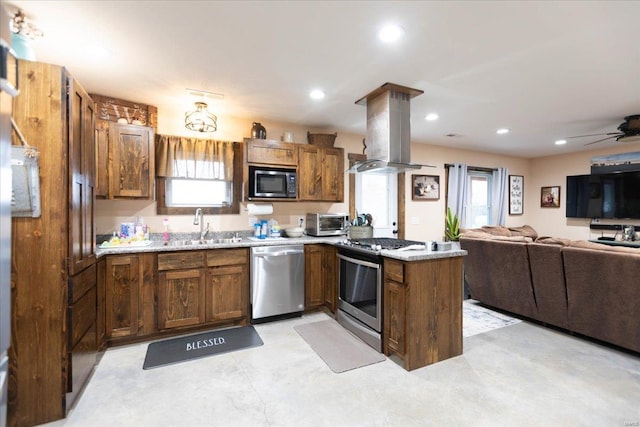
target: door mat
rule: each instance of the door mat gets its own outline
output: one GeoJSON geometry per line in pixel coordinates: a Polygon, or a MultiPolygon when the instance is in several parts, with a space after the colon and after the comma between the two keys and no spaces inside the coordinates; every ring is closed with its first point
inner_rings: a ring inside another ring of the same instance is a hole
{"type": "Polygon", "coordinates": [[[263,345],[263,342],[255,330],[253,326],[246,326],[212,331],[160,341],[149,344],[142,369],[149,369],[194,359],[215,355],[263,345]]]}
{"type": "Polygon", "coordinates": [[[386,357],[369,346],[353,335],[334,320],[326,320],[322,321],[295,326],[294,329],[311,347],[329,367],[333,372],[339,373],[384,361],[386,357]]]}

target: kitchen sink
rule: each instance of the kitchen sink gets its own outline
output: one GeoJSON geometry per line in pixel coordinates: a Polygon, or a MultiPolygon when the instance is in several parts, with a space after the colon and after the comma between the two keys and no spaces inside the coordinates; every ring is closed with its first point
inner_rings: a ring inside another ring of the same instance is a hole
{"type": "Polygon", "coordinates": [[[195,246],[219,244],[240,243],[243,239],[240,237],[235,237],[233,238],[207,239],[199,240],[173,240],[169,241],[168,246],[180,247],[189,246],[195,246]]]}

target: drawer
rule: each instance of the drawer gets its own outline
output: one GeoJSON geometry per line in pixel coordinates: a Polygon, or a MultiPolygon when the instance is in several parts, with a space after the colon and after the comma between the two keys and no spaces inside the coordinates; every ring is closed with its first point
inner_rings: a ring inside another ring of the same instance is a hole
{"type": "Polygon", "coordinates": [[[404,263],[399,261],[385,259],[384,264],[384,278],[400,283],[404,283],[404,263]]]}
{"type": "Polygon", "coordinates": [[[162,253],[158,255],[158,270],[170,270],[190,268],[199,268],[204,267],[205,263],[204,256],[204,252],[200,251],[195,252],[191,251],[181,251],[183,252],[162,253]]]}
{"type": "Polygon", "coordinates": [[[231,265],[248,264],[248,249],[244,248],[240,248],[238,249],[224,249],[208,251],[207,254],[207,267],[213,267],[231,265]]]}
{"type": "Polygon", "coordinates": [[[70,278],[69,283],[68,297],[70,305],[74,303],[84,295],[88,290],[96,285],[97,281],[97,268],[95,264],[70,278]]]}
{"type": "MultiPolygon", "coordinates": [[[[96,288],[94,287],[75,303],[69,306],[71,326],[71,343],[70,348],[74,348],[76,345],[91,326],[95,324],[97,317],[97,311],[96,288]]],[[[92,339],[95,346],[95,334],[92,339]]]]}

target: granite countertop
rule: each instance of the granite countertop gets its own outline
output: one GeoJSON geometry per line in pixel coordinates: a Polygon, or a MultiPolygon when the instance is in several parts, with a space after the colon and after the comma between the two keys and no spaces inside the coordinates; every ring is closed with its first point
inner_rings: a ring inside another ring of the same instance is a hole
{"type": "MultiPolygon", "coordinates": [[[[152,240],[148,243],[136,245],[123,245],[108,247],[97,246],[96,254],[97,258],[109,255],[136,253],[146,253],[176,251],[185,251],[215,249],[223,249],[262,246],[301,244],[333,244],[345,239],[345,236],[318,237],[308,236],[303,236],[299,238],[274,238],[260,239],[244,236],[240,238],[214,239],[208,240],[203,243],[192,243],[192,239],[178,239],[170,240],[166,246],[162,240],[152,240]]],[[[381,256],[409,262],[414,261],[443,258],[463,256],[467,255],[467,251],[455,247],[447,251],[413,250],[406,251],[390,250],[381,250],[381,256]]]]}

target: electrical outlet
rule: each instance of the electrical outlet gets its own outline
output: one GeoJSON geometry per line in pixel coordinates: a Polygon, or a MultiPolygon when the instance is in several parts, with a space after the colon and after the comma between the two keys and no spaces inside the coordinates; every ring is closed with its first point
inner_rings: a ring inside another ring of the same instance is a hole
{"type": "Polygon", "coordinates": [[[249,227],[252,228],[253,228],[255,223],[258,222],[257,217],[253,217],[251,215],[248,219],[249,227]]]}
{"type": "Polygon", "coordinates": [[[418,225],[419,223],[419,218],[415,216],[411,217],[411,224],[414,225],[418,225]]]}
{"type": "Polygon", "coordinates": [[[302,227],[304,227],[305,216],[297,216],[295,226],[300,226],[302,223],[302,227]]]}

